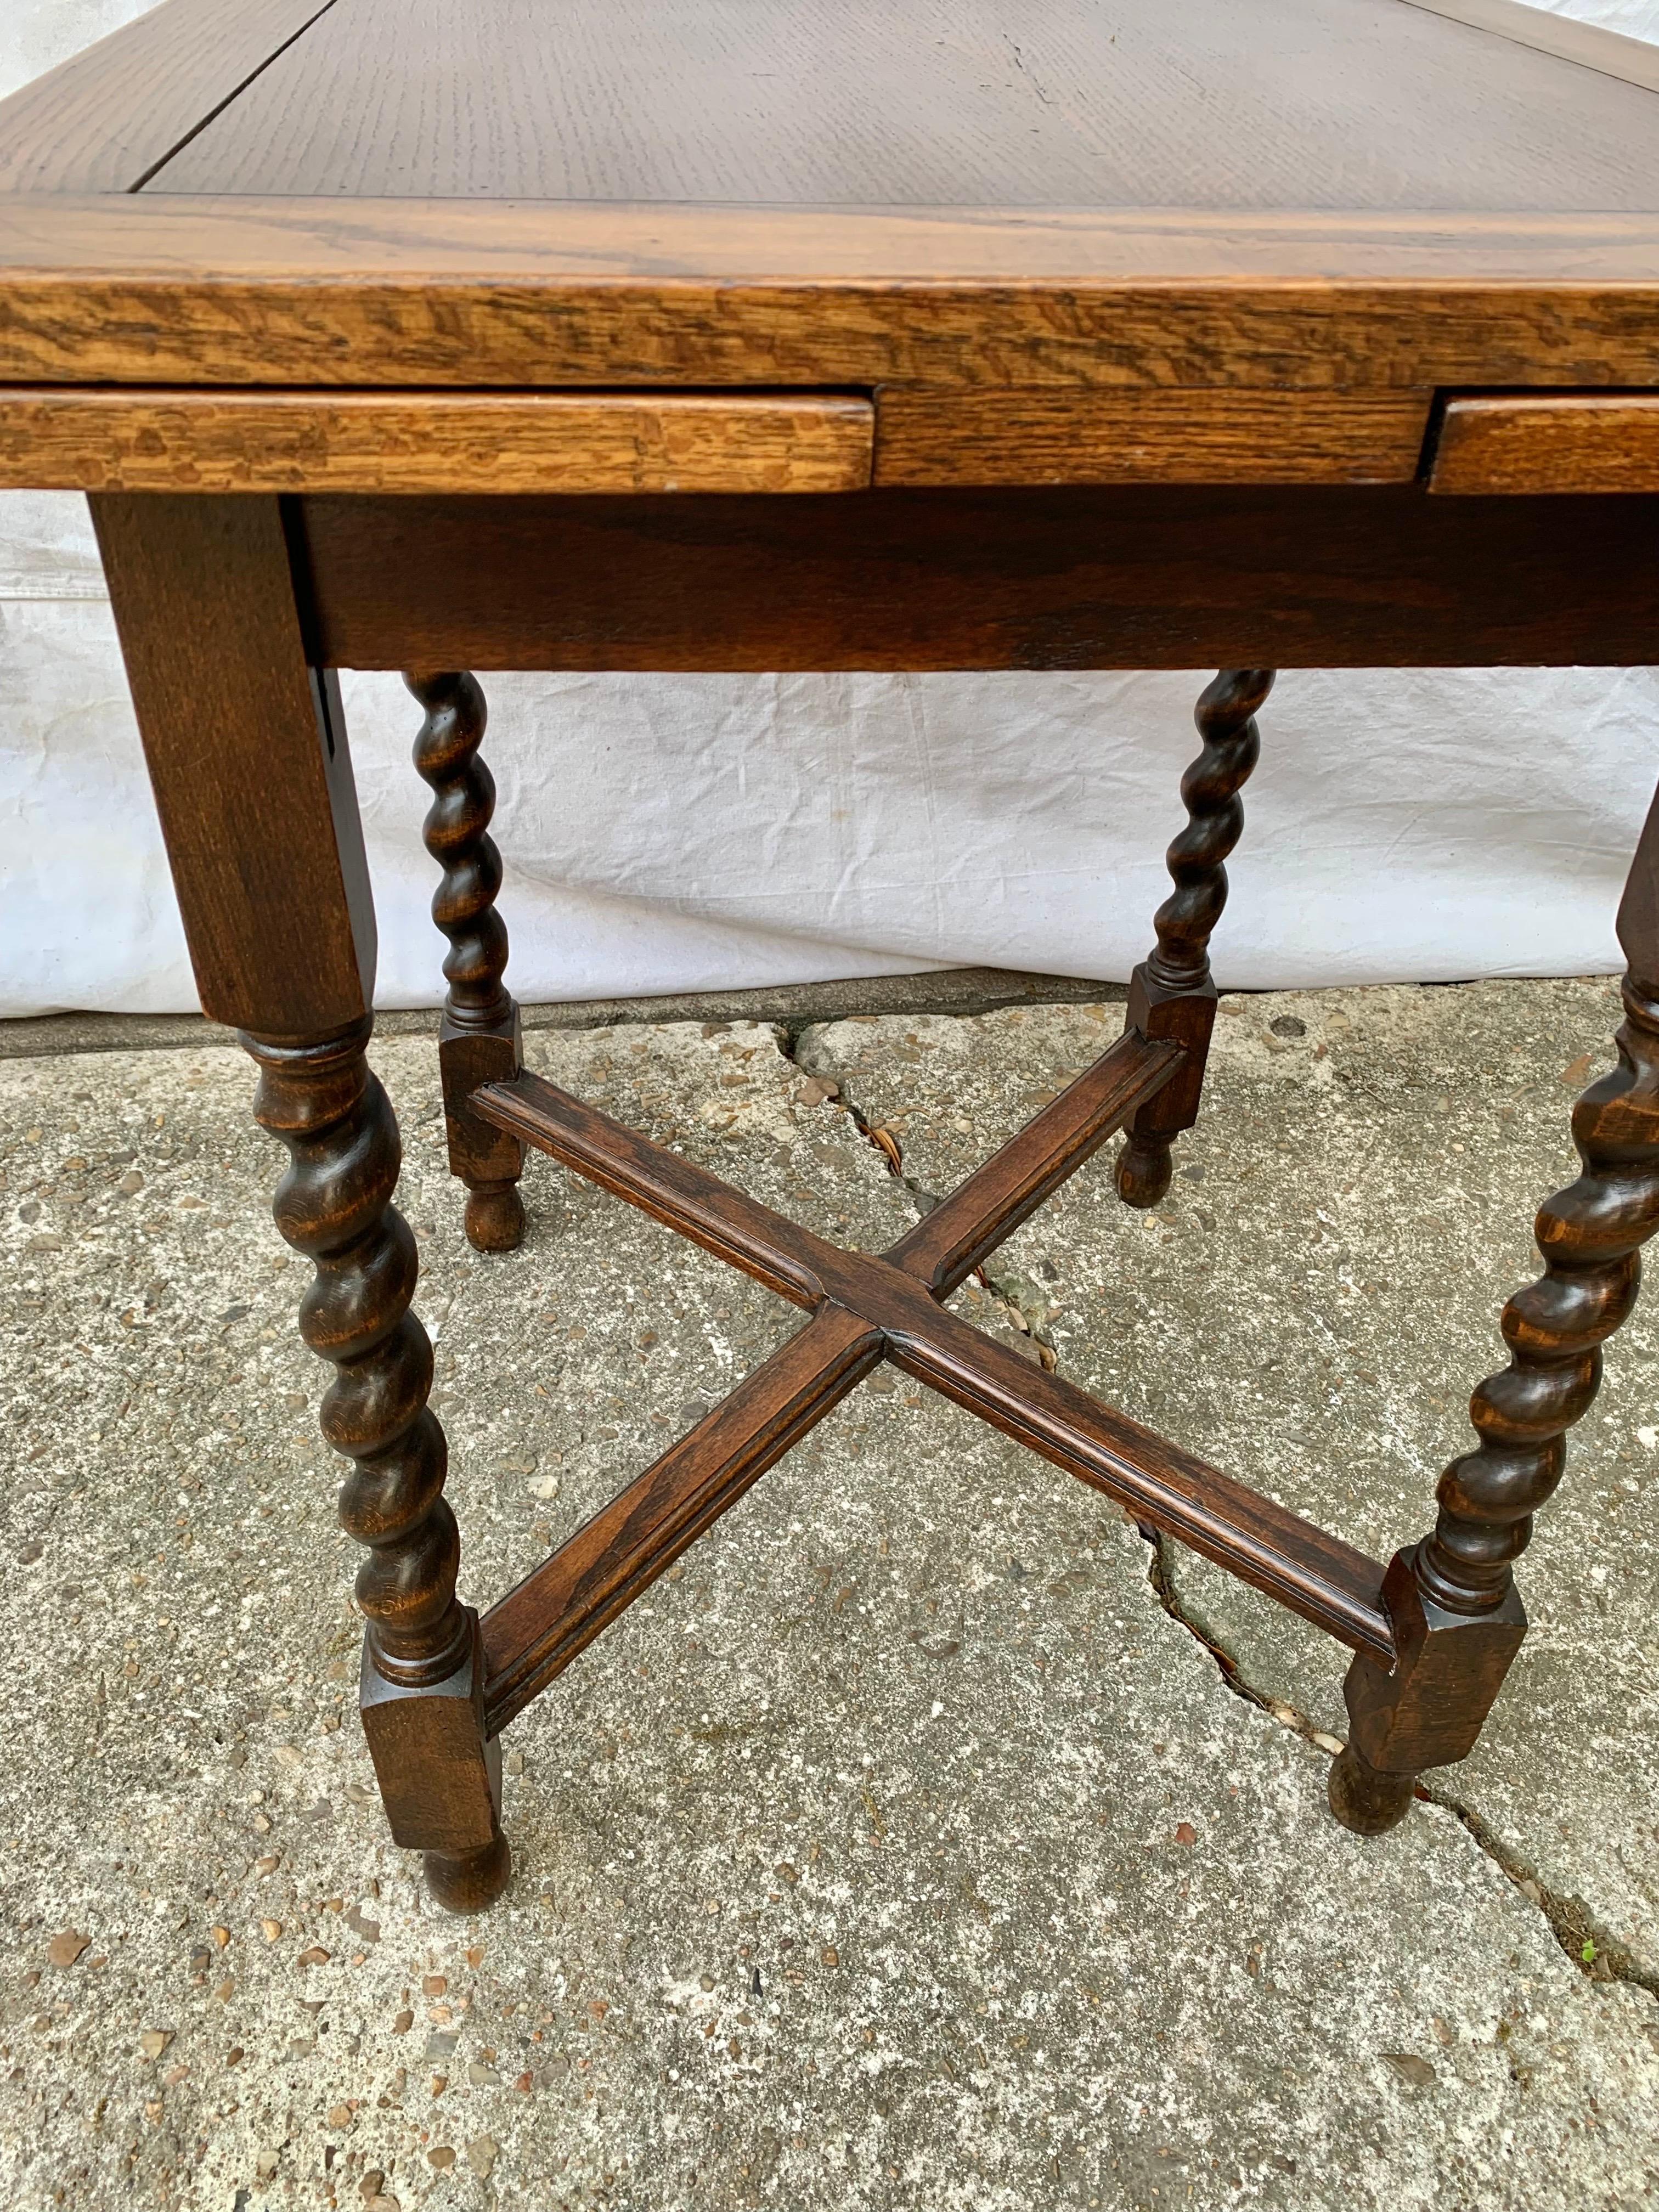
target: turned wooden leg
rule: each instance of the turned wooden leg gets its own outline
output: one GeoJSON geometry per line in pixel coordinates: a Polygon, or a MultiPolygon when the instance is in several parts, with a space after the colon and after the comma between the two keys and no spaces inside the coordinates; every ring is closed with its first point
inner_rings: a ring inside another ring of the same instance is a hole
{"type": "Polygon", "coordinates": [[[1208,943],[1227,900],[1226,858],[1239,841],[1244,818],[1239,793],[1257,763],[1260,739],[1254,716],[1271,690],[1274,672],[1264,670],[1222,671],[1201,694],[1195,716],[1204,750],[1183,776],[1181,788],[1189,823],[1168,849],[1167,864],[1176,889],[1155,916],[1157,949],[1133,972],[1126,1026],[1148,1039],[1171,1039],[1185,1047],[1188,1059],[1177,1074],[1130,1122],[1115,1166],[1115,1186],[1123,1201],[1141,1209],[1155,1205],[1170,1188],[1172,1138],[1196,1122],[1218,997],[1208,960],[1208,943]]]}
{"type": "Polygon", "coordinates": [[[261,1071],[257,1113],[292,1155],[276,1205],[282,1233],[317,1263],[301,1313],[305,1339],[338,1369],[324,1407],[324,1432],[356,1465],[342,1498],[344,1525],[371,1548],[357,1590],[369,1622],[363,1674],[363,1721],[397,1840],[426,1850],[434,1893],[459,1910],[487,1903],[507,1879],[491,1748],[484,1743],[476,1621],[454,1602],[457,1532],[443,1496],[445,1439],[428,1407],[431,1347],[409,1309],[417,1267],[410,1231],[391,1205],[400,1164],[397,1125],[364,1057],[373,1000],[376,933],[344,721],[334,672],[308,665],[306,562],[276,497],[98,495],[91,501],[138,723],[204,1012],[241,1032],[261,1071]]]}
{"type": "Polygon", "coordinates": [[[470,1242],[480,1252],[516,1249],[521,1239],[525,1218],[518,1186],[525,1158],[520,1143],[471,1115],[466,1102],[478,1085],[515,1076],[520,1066],[519,1012],[501,981],[508,955],[507,931],[495,904],[502,880],[499,852],[488,832],[495,798],[493,779],[479,752],[487,720],[482,688],[467,672],[415,673],[404,675],[406,687],[427,711],[414,748],[415,767],[435,794],[422,828],[426,848],[444,871],[432,904],[433,920],[451,942],[443,970],[448,985],[439,1048],[452,1172],[468,1187],[465,1227],[470,1242]]]}
{"type": "Polygon", "coordinates": [[[365,1017],[341,1038],[295,1045],[244,1034],[242,1042],[260,1067],[255,1118],[287,1146],[291,1158],[275,1199],[276,1222],[286,1242],[313,1260],[317,1273],[301,1305],[301,1331],[308,1346],[337,1369],[322,1405],[323,1435],[355,1465],[341,1492],[340,1522],[369,1553],[357,1577],[356,1596],[368,1623],[361,1684],[362,1716],[395,1841],[425,1852],[428,1884],[440,1902],[458,1911],[480,1909],[505,1888],[511,1865],[499,1818],[499,1756],[483,1731],[483,1677],[477,1616],[455,1599],[459,1534],[442,1491],[447,1466],[445,1435],[427,1402],[434,1370],[430,1340],[410,1306],[418,1272],[415,1238],[392,1202],[400,1168],[400,1140],[392,1108],[364,1057],[371,1022],[365,1017]]]}
{"type": "Polygon", "coordinates": [[[1362,1833],[1377,1832],[1404,1817],[1419,1771],[1464,1759],[1472,1748],[1525,1632],[1526,1620],[1511,1570],[1530,1539],[1534,1515],[1555,1490],[1564,1470],[1566,1432],[1592,1403],[1601,1376],[1601,1346],[1631,1312],[1639,1285],[1639,1248],[1659,1227],[1659,799],[1655,799],[1620,909],[1618,931],[1630,964],[1622,988],[1626,1018],[1617,1036],[1618,1065],[1580,1097],[1571,1124],[1583,1170],[1573,1184],[1546,1202],[1535,1224],[1544,1274],[1509,1302],[1501,1322],[1511,1362],[1474,1391],[1470,1415],[1480,1442],[1447,1469],[1437,1489],[1439,1511],[1433,1532],[1392,1560],[1382,1588],[1399,1653],[1390,1674],[1364,1656],[1354,1658],[1345,1683],[1351,1741],[1332,1768],[1329,1800],[1339,1820],[1362,1833]]]}

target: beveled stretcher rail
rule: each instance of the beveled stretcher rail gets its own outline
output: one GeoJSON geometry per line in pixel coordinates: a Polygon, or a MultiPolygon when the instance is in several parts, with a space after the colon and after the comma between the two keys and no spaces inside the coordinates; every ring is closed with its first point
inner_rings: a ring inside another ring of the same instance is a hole
{"type": "Polygon", "coordinates": [[[881,1257],[847,1252],[532,1073],[478,1087],[469,1102],[476,1115],[632,1203],[813,1315],[811,1321],[492,1609],[483,1620],[485,1726],[495,1734],[884,1358],[1245,1580],[1343,1643],[1390,1666],[1395,1654],[1378,1564],[941,1309],[940,1302],[1176,1073],[1186,1056],[1180,1046],[1128,1034],[881,1257]]]}

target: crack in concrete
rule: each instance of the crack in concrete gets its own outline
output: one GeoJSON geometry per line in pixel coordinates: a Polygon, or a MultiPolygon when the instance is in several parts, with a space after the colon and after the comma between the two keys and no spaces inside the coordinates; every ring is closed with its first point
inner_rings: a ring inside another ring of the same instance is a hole
{"type": "MultiPolygon", "coordinates": [[[[1451,1814],[1529,1905],[1537,1909],[1565,1955],[1589,1981],[1629,1983],[1659,2000],[1659,1973],[1643,1969],[1630,1951],[1593,1914],[1583,1899],[1551,1891],[1479,1814],[1441,1787],[1430,1789],[1419,1778],[1414,1796],[1451,1814]]],[[[1345,1741],[1316,1727],[1308,1715],[1257,1687],[1243,1673],[1236,1656],[1185,1610],[1169,1567],[1169,1538],[1146,1523],[1133,1523],[1148,1547],[1147,1582],[1164,1613],[1209,1653],[1224,1687],[1328,1758],[1345,1749],[1345,1741]]],[[[1045,1370],[1056,1371],[1059,1355],[1047,1331],[1047,1302],[1023,1277],[992,1268],[988,1262],[975,1271],[975,1279],[1005,1310],[1012,1325],[1031,1336],[1045,1370]],[[1026,1308],[1027,1297],[1042,1310],[1038,1316],[1026,1308]]],[[[925,1215],[941,1200],[904,1170],[902,1147],[891,1131],[883,1127],[884,1144],[839,1075],[836,1102],[887,1163],[890,1174],[904,1185],[925,1215]]],[[[795,1066],[798,1039],[811,1024],[774,1026],[780,1050],[795,1066]]]]}
{"type": "Polygon", "coordinates": [[[975,1279],[1003,1308],[1012,1325],[1027,1334],[1037,1351],[1040,1364],[1049,1373],[1057,1370],[1058,1354],[1048,1329],[1049,1301],[1026,1277],[994,1268],[989,1261],[975,1271],[975,1279]]]}
{"type": "MultiPolygon", "coordinates": [[[[988,1261],[974,1271],[972,1279],[1002,1310],[1012,1328],[1030,1338],[1045,1371],[1054,1371],[1058,1358],[1047,1328],[1048,1300],[1025,1278],[997,1268],[988,1261]]],[[[924,1217],[941,1202],[939,1194],[930,1190],[904,1169],[902,1140],[885,1123],[872,1123],[842,1077],[832,1079],[836,1085],[835,1102],[868,1143],[882,1155],[890,1176],[901,1183],[917,1205],[920,1216],[924,1217]]],[[[804,1024],[792,1032],[783,1025],[774,1025],[780,1051],[787,1060],[799,1066],[795,1047],[808,1024],[804,1024]]]]}
{"type": "Polygon", "coordinates": [[[1417,1796],[1449,1811],[1462,1824],[1480,1847],[1502,1869],[1521,1893],[1543,1914],[1564,1954],[1593,1981],[1630,1983],[1659,2000],[1659,1972],[1644,1968],[1624,1944],[1599,1921],[1582,1898],[1551,1890],[1474,1808],[1461,1802],[1443,1786],[1430,1787],[1419,1781],[1417,1796]]]}
{"type": "MultiPolygon", "coordinates": [[[[896,1133],[883,1123],[872,1122],[861,1109],[842,1078],[820,1079],[836,1083],[834,1103],[846,1113],[863,1139],[882,1155],[890,1174],[899,1182],[915,1200],[921,1215],[925,1216],[940,1202],[939,1194],[930,1191],[904,1170],[902,1142],[896,1133]]],[[[792,1034],[780,1024],[776,1030],[781,1053],[793,1065],[800,1066],[795,1050],[804,1029],[792,1034]]],[[[802,1073],[812,1074],[817,1072],[802,1068],[802,1073]]]]}
{"type": "MultiPolygon", "coordinates": [[[[1644,1970],[1629,1950],[1595,1917],[1583,1899],[1552,1891],[1479,1814],[1442,1786],[1430,1787],[1419,1778],[1414,1796],[1451,1814],[1530,1905],[1540,1912],[1563,1953],[1589,1980],[1628,1982],[1659,1999],[1659,1974],[1644,1970]]],[[[1168,1539],[1158,1531],[1138,1523],[1151,1552],[1147,1578],[1164,1611],[1209,1651],[1227,1688],[1329,1757],[1345,1748],[1344,1741],[1319,1729],[1298,1709],[1263,1692],[1244,1674],[1236,1657],[1184,1609],[1169,1569],[1168,1539]]]]}

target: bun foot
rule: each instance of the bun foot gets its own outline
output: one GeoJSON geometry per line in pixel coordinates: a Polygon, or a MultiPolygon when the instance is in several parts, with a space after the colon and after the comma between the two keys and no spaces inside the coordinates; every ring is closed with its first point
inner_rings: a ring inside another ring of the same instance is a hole
{"type": "Polygon", "coordinates": [[[1117,1156],[1115,1170],[1115,1188],[1123,1203],[1144,1210],[1155,1205],[1168,1193],[1173,1173],[1170,1140],[1164,1136],[1129,1134],[1117,1156]]]}
{"type": "Polygon", "coordinates": [[[471,1247],[479,1252],[501,1252],[517,1249],[522,1240],[526,1214],[516,1183],[509,1182],[479,1184],[469,1189],[465,1216],[465,1234],[471,1247]]]}
{"type": "Polygon", "coordinates": [[[428,1890],[441,1905],[454,1914],[475,1914],[494,1903],[506,1890],[513,1873],[510,1849],[505,1834],[498,1834],[487,1846],[455,1858],[428,1851],[423,1857],[428,1890]]]}
{"type": "Polygon", "coordinates": [[[1401,1824],[1413,1804],[1416,1779],[1415,1775],[1382,1772],[1373,1768],[1349,1745],[1333,1761],[1328,1784],[1328,1804],[1340,1825],[1357,1834],[1369,1836],[1382,1834],[1401,1824]]]}

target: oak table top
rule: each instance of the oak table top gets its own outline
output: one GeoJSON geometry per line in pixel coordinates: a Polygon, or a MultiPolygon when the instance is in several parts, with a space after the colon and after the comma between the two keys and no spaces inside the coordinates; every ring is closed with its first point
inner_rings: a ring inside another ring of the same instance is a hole
{"type": "MultiPolygon", "coordinates": [[[[1443,395],[1526,388],[1644,394],[1659,380],[1659,51],[1503,0],[171,0],[0,105],[0,482],[123,489],[381,490],[849,489],[854,485],[1146,482],[1388,483],[1418,475],[1443,395]],[[843,408],[684,419],[649,401],[598,428],[585,461],[571,411],[553,423],[537,395],[596,390],[838,395],[843,408]],[[388,389],[453,398],[419,421],[333,404],[388,389]],[[216,410],[198,395],[253,390],[284,404],[216,410]],[[45,404],[58,388],[105,387],[101,408],[45,404]]],[[[1547,421],[1498,444],[1494,466],[1556,469],[1577,437],[1547,421]]],[[[1659,485],[1659,434],[1638,408],[1610,436],[1659,485]]],[[[1479,486],[1480,423],[1460,458],[1459,489],[1479,486]]]]}

